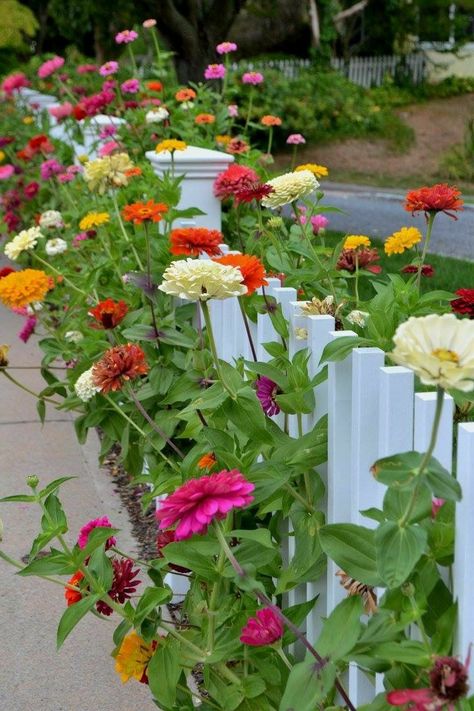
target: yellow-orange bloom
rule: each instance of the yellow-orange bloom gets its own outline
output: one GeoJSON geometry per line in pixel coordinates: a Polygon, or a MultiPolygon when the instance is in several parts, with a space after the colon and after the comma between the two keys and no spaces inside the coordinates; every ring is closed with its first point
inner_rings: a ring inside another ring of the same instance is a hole
{"type": "Polygon", "coordinates": [[[41,302],[45,297],[47,293],[53,286],[53,280],[43,270],[28,269],[12,272],[0,280],[0,300],[7,306],[11,308],[27,306],[35,302],[41,302]]]}
{"type": "Polygon", "coordinates": [[[414,227],[403,227],[398,231],[389,236],[384,243],[384,250],[387,255],[391,256],[394,254],[402,254],[406,250],[411,248],[422,240],[422,235],[418,228],[414,227]]]}
{"type": "Polygon", "coordinates": [[[232,139],[232,136],[228,135],[216,135],[215,138],[216,142],[220,145],[226,146],[232,139]]]}
{"type": "Polygon", "coordinates": [[[122,683],[128,682],[132,677],[143,683],[147,683],[147,677],[146,673],[149,662],[157,645],[156,641],[149,643],[145,642],[135,631],[133,631],[125,637],[116,656],[115,670],[120,676],[122,683]]]}
{"type": "Polygon", "coordinates": [[[348,250],[354,250],[360,247],[369,247],[371,243],[369,237],[362,235],[348,235],[343,245],[343,249],[348,250]]]}
{"type": "Polygon", "coordinates": [[[97,227],[109,222],[110,218],[109,213],[105,212],[90,212],[82,218],[79,223],[80,229],[86,231],[91,230],[97,227]]]}
{"type": "Polygon", "coordinates": [[[303,164],[296,167],[294,171],[299,171],[308,170],[314,174],[316,178],[327,177],[329,174],[328,168],[322,165],[311,163],[303,164]]]}
{"type": "Polygon", "coordinates": [[[192,89],[184,88],[177,91],[175,95],[175,99],[180,102],[184,102],[193,101],[196,97],[196,92],[192,89]]]}
{"type": "Polygon", "coordinates": [[[183,151],[187,148],[187,144],[183,141],[175,139],[165,139],[158,144],[155,148],[155,152],[159,153],[167,151],[171,152],[178,151],[183,151]]]}
{"type": "Polygon", "coordinates": [[[267,127],[279,126],[282,124],[282,120],[278,117],[273,115],[264,115],[260,120],[261,124],[267,127]]]}
{"type": "Polygon", "coordinates": [[[197,464],[198,468],[203,469],[211,469],[215,465],[217,461],[215,456],[213,452],[208,452],[200,458],[197,464]]]}

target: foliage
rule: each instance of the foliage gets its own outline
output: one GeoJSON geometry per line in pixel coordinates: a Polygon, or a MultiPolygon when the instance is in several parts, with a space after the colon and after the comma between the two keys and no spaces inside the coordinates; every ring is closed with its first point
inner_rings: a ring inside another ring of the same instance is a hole
{"type": "Polygon", "coordinates": [[[0,49],[7,48],[14,50],[24,50],[25,46],[25,35],[30,38],[34,36],[38,28],[38,23],[32,11],[27,7],[16,0],[0,0],[0,15],[2,18],[2,24],[0,30],[0,49]]]}

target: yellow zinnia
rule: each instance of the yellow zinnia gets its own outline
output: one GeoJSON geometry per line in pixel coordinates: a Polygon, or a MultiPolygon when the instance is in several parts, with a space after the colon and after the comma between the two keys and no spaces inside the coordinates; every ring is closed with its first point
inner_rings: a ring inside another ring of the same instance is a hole
{"type": "Polygon", "coordinates": [[[183,151],[187,148],[187,144],[183,141],[175,139],[165,139],[158,144],[155,149],[155,152],[159,153],[167,151],[171,152],[178,151],[183,151]]]}
{"type": "Polygon", "coordinates": [[[79,224],[80,229],[86,231],[93,229],[110,221],[110,217],[109,213],[105,212],[100,213],[96,212],[90,212],[82,218],[79,224]]]}
{"type": "Polygon", "coordinates": [[[33,123],[35,119],[34,118],[33,116],[25,116],[22,120],[22,121],[25,125],[29,125],[33,123]]]}
{"type": "Polygon", "coordinates": [[[347,250],[354,250],[360,247],[369,247],[371,243],[369,237],[362,235],[348,235],[344,243],[343,248],[347,250]]]}
{"type": "Polygon", "coordinates": [[[215,139],[218,144],[226,146],[232,139],[233,138],[229,135],[217,135],[216,134],[215,139]]]}
{"type": "Polygon", "coordinates": [[[406,250],[411,248],[422,240],[421,232],[415,227],[403,227],[398,231],[389,236],[384,243],[384,250],[387,255],[390,256],[394,254],[401,254],[406,250]]]}
{"type": "Polygon", "coordinates": [[[139,681],[142,680],[150,660],[153,654],[156,643],[146,643],[134,630],[124,638],[116,657],[115,670],[120,675],[122,683],[126,683],[133,677],[139,681]]]}
{"type": "Polygon", "coordinates": [[[322,165],[311,163],[303,164],[296,167],[295,170],[296,171],[308,170],[314,174],[316,178],[327,177],[329,174],[328,168],[322,165]]]}
{"type": "Polygon", "coordinates": [[[25,270],[12,272],[0,280],[0,300],[7,306],[11,308],[27,306],[32,303],[42,301],[53,285],[52,279],[43,270],[26,269],[25,270]]]}
{"type": "Polygon", "coordinates": [[[84,167],[84,177],[91,191],[97,190],[100,194],[104,194],[107,189],[113,188],[117,188],[128,185],[128,171],[135,167],[127,153],[117,153],[115,154],[87,162],[84,167]]]}

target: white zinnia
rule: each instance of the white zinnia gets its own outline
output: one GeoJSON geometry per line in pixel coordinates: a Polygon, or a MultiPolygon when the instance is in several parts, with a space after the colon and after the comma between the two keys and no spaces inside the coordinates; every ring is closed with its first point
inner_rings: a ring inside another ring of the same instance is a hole
{"type": "Polygon", "coordinates": [[[352,310],[347,316],[348,322],[354,325],[358,326],[362,328],[367,324],[367,320],[369,316],[369,313],[364,311],[358,310],[352,310]]]}
{"type": "Polygon", "coordinates": [[[436,385],[446,389],[454,388],[466,392],[474,390],[474,321],[466,319],[457,319],[454,314],[432,315],[421,317],[412,317],[398,327],[394,337],[395,348],[390,356],[395,363],[410,368],[419,376],[422,383],[430,385],[436,385]]]}
{"type": "Polygon", "coordinates": [[[308,195],[319,187],[319,183],[312,172],[308,170],[302,170],[284,174],[268,181],[267,184],[273,188],[273,192],[261,200],[261,204],[266,207],[273,208],[277,208],[302,198],[308,195]]]}
{"type": "Polygon", "coordinates": [[[173,261],[165,271],[163,277],[163,282],[158,288],[168,294],[191,300],[199,300],[206,301],[211,298],[224,299],[234,296],[239,296],[247,293],[247,287],[242,283],[243,277],[240,269],[229,265],[225,265],[209,260],[202,260],[189,258],[185,260],[173,261]]]}
{"type": "Polygon", "coordinates": [[[40,216],[39,223],[40,227],[47,229],[60,229],[64,227],[64,222],[62,216],[60,212],[55,210],[47,210],[40,216]]]}
{"type": "Polygon", "coordinates": [[[68,245],[66,241],[60,238],[48,239],[45,246],[45,250],[48,255],[52,256],[63,253],[68,249],[68,245]]]}
{"type": "Polygon", "coordinates": [[[77,331],[71,330],[73,331],[67,331],[64,335],[65,340],[72,343],[79,343],[84,338],[83,334],[79,331],[75,330],[77,331]]]}
{"type": "Polygon", "coordinates": [[[93,381],[92,376],[93,367],[92,367],[80,375],[76,382],[74,386],[75,391],[78,397],[84,402],[89,401],[100,389],[95,385],[93,381]]]}
{"type": "Polygon", "coordinates": [[[147,112],[145,116],[146,123],[160,123],[169,117],[169,113],[167,109],[163,107],[158,107],[147,112]]]}
{"type": "Polygon", "coordinates": [[[15,261],[22,252],[33,249],[36,245],[39,238],[43,237],[40,228],[35,226],[25,230],[23,230],[14,237],[10,242],[5,245],[4,252],[8,258],[15,261]]]}

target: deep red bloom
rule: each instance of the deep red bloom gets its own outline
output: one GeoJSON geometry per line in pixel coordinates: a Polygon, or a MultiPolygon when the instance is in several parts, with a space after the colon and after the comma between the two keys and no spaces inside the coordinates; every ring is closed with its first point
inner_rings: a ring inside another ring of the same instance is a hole
{"type": "Polygon", "coordinates": [[[128,312],[128,308],[126,304],[123,300],[116,302],[110,298],[109,298],[101,302],[95,307],[89,310],[89,314],[94,318],[99,326],[105,329],[111,329],[116,327],[123,319],[128,312]]]}
{"type": "Polygon", "coordinates": [[[406,197],[405,210],[414,213],[422,211],[427,215],[431,213],[443,212],[449,216],[458,219],[452,213],[463,209],[463,200],[460,199],[461,193],[457,188],[444,184],[437,184],[430,187],[425,186],[407,193],[406,197]]]}
{"type": "Polygon", "coordinates": [[[25,198],[29,200],[33,199],[37,194],[40,188],[40,184],[35,181],[32,181],[25,186],[23,190],[25,198]]]}
{"type": "Polygon", "coordinates": [[[4,214],[3,220],[7,226],[9,232],[16,232],[21,223],[21,219],[12,211],[9,211],[4,214]]]}
{"type": "Polygon", "coordinates": [[[408,708],[418,711],[435,711],[447,708],[451,710],[455,708],[456,702],[467,695],[469,689],[468,678],[468,671],[470,660],[470,652],[464,665],[454,657],[437,657],[429,674],[430,686],[426,688],[395,690],[387,694],[387,701],[394,706],[408,705],[408,708]]]}
{"type": "Polygon", "coordinates": [[[0,269],[0,279],[5,277],[9,274],[15,271],[17,271],[16,270],[8,266],[7,266],[0,269]]]}
{"type": "Polygon", "coordinates": [[[283,636],[284,630],[283,624],[279,616],[270,608],[264,608],[256,611],[256,616],[248,619],[247,623],[241,632],[240,641],[245,644],[252,646],[263,646],[271,644],[279,640],[283,636]]]}
{"type": "Polygon", "coordinates": [[[0,136],[0,148],[2,148],[11,143],[15,140],[14,137],[8,136],[0,136]]]}
{"type": "MultiPolygon", "coordinates": [[[[134,594],[141,581],[135,578],[140,572],[140,568],[133,569],[134,562],[129,559],[123,559],[112,558],[113,574],[112,588],[108,591],[108,595],[115,601],[122,604],[134,594]]],[[[108,616],[112,614],[113,610],[105,601],[99,601],[96,605],[96,609],[100,613],[108,616]]]]}
{"type": "Polygon", "coordinates": [[[452,311],[459,314],[468,315],[470,319],[474,319],[474,289],[458,289],[455,293],[460,298],[451,301],[451,307],[452,311]]]}
{"type": "Polygon", "coordinates": [[[259,201],[268,196],[272,192],[274,192],[274,188],[270,185],[257,181],[257,182],[250,184],[242,189],[237,191],[235,195],[236,204],[242,202],[249,203],[255,200],[259,201]]]}
{"type": "Polygon", "coordinates": [[[259,182],[259,177],[255,171],[250,168],[234,163],[229,166],[224,172],[218,175],[214,183],[214,195],[221,200],[236,196],[237,193],[249,188],[259,182]]]}
{"type": "Polygon", "coordinates": [[[186,255],[197,256],[204,252],[210,256],[217,256],[221,254],[220,245],[224,239],[222,233],[217,230],[211,230],[206,228],[192,227],[187,228],[178,228],[171,231],[170,239],[171,243],[170,252],[174,255],[186,255]]]}
{"type": "Polygon", "coordinates": [[[145,354],[137,344],[130,344],[116,346],[106,351],[101,360],[96,363],[93,367],[92,375],[94,384],[99,387],[101,392],[106,394],[112,391],[120,391],[125,382],[148,373],[149,367],[145,360],[145,354]]]}
{"type": "MultiPolygon", "coordinates": [[[[176,541],[175,534],[174,530],[159,530],[157,537],[157,554],[159,558],[164,558],[163,550],[167,545],[176,541]]],[[[192,572],[189,569],[169,562],[169,568],[177,572],[186,573],[192,572]]]]}
{"type": "MultiPolygon", "coordinates": [[[[434,269],[431,265],[427,264],[423,264],[421,271],[421,275],[428,277],[433,277],[435,273],[434,269]]],[[[402,273],[418,273],[418,267],[413,264],[404,266],[401,270],[402,273]]]]}
{"type": "Polygon", "coordinates": [[[381,265],[376,265],[373,263],[381,259],[376,249],[361,248],[357,250],[353,250],[343,249],[339,257],[336,267],[339,270],[345,270],[351,272],[356,272],[357,265],[359,269],[364,269],[373,273],[380,273],[382,269],[381,265]]]}

